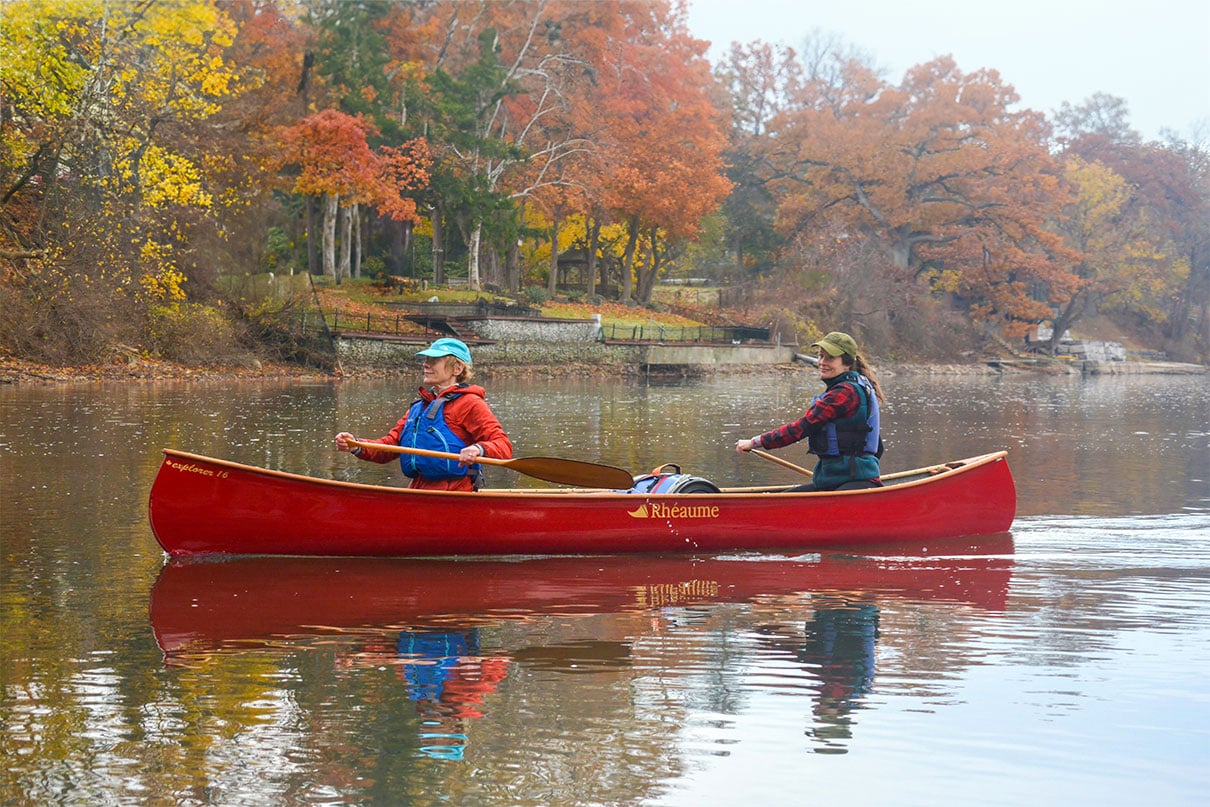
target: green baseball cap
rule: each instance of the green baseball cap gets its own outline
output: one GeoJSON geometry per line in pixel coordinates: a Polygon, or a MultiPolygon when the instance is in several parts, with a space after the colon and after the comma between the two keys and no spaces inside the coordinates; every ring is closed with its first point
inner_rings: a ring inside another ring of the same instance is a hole
{"type": "Polygon", "coordinates": [[[834,357],[846,354],[855,358],[859,350],[857,344],[853,338],[847,334],[840,332],[831,332],[810,346],[822,349],[834,357]]]}

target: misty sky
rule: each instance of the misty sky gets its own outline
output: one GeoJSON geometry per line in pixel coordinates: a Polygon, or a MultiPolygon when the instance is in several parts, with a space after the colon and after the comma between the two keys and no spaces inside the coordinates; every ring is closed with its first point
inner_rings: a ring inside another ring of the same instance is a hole
{"type": "Polygon", "coordinates": [[[949,0],[688,0],[690,29],[696,37],[712,41],[711,58],[717,60],[733,42],[760,40],[797,47],[813,29],[838,36],[870,55],[877,66],[887,68],[886,79],[897,84],[908,67],[948,53],[964,73],[992,67],[1021,95],[1021,105],[1050,114],[1064,101],[1079,104],[1098,91],[1126,99],[1132,126],[1150,140],[1165,126],[1188,138],[1198,122],[1210,129],[1210,0],[949,0]]]}

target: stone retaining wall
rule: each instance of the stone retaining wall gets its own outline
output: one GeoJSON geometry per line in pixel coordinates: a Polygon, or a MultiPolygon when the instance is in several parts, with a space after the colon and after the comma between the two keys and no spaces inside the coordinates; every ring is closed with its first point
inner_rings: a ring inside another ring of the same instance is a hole
{"type": "Polygon", "coordinates": [[[793,347],[762,344],[721,345],[715,344],[663,344],[636,346],[636,356],[639,363],[645,366],[694,366],[787,364],[795,360],[793,347]]]}
{"type": "Polygon", "coordinates": [[[584,320],[492,317],[481,319],[464,319],[465,323],[481,338],[499,342],[580,343],[594,343],[600,338],[600,323],[596,320],[584,320]]]}
{"type": "Polygon", "coordinates": [[[418,342],[383,338],[355,337],[340,335],[335,337],[335,349],[340,365],[347,368],[397,369],[401,367],[418,367],[417,352],[425,346],[418,342]]]}
{"type": "MultiPolygon", "coordinates": [[[[556,367],[567,364],[588,365],[620,369],[630,366],[688,367],[699,366],[788,364],[792,359],[792,349],[767,346],[669,346],[607,344],[600,342],[528,341],[504,341],[472,347],[475,363],[494,368],[542,366],[556,367]]],[[[341,363],[347,370],[358,367],[385,369],[415,366],[417,351],[425,347],[422,343],[381,338],[340,336],[336,338],[336,349],[341,363]]]]}
{"type": "Polygon", "coordinates": [[[503,341],[490,345],[482,345],[474,349],[474,358],[493,368],[545,366],[556,368],[562,365],[576,364],[621,369],[636,362],[635,352],[632,346],[608,345],[600,342],[534,341],[503,341]]]}

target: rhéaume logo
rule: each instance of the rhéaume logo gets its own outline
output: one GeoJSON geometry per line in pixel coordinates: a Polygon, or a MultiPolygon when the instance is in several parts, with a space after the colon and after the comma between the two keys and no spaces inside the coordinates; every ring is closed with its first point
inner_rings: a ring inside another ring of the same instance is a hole
{"type": "Polygon", "coordinates": [[[631,517],[636,518],[681,519],[713,519],[719,517],[719,505],[696,505],[666,504],[654,502],[641,505],[636,509],[628,512],[631,517]]]}

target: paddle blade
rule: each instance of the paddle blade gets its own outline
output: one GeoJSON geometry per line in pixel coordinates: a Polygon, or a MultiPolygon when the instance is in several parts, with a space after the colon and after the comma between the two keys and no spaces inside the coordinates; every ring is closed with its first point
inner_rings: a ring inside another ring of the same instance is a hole
{"type": "Polygon", "coordinates": [[[634,478],[628,471],[616,467],[560,458],[538,457],[527,457],[508,460],[502,463],[513,470],[545,481],[581,487],[605,488],[626,490],[633,486],[634,478]]]}

